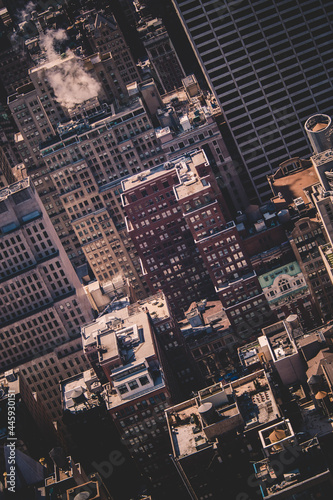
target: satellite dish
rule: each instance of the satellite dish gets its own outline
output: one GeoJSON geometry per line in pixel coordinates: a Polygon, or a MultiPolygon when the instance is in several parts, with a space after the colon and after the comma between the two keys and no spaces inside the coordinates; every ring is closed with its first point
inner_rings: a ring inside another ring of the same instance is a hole
{"type": "Polygon", "coordinates": [[[74,498],[74,500],[88,500],[90,497],[90,492],[85,491],[78,493],[74,498]]]}

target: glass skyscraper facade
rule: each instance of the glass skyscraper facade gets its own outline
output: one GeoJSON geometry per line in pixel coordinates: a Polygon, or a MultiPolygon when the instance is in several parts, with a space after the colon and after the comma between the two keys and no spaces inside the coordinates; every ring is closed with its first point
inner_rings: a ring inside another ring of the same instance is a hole
{"type": "Polygon", "coordinates": [[[240,0],[229,1],[221,0],[172,0],[212,90],[220,102],[227,122],[243,162],[247,169],[259,199],[266,200],[272,195],[266,179],[284,160],[293,157],[310,155],[311,149],[304,128],[305,120],[313,114],[319,112],[331,115],[333,111],[332,89],[333,61],[332,41],[333,27],[333,3],[328,0],[313,1],[307,0],[286,1],[240,0]]]}

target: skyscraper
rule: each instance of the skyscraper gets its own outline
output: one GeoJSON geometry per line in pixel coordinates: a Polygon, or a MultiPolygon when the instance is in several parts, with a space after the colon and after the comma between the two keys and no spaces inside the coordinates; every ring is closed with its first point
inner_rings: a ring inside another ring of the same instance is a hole
{"type": "Polygon", "coordinates": [[[7,370],[70,340],[78,337],[80,325],[92,319],[92,314],[84,291],[37,194],[29,179],[29,177],[0,189],[0,212],[1,216],[0,231],[0,317],[1,321],[0,334],[1,345],[0,352],[0,370],[7,370]]]}
{"type": "Polygon", "coordinates": [[[243,161],[249,173],[259,199],[266,200],[270,195],[266,176],[275,170],[278,165],[288,157],[308,155],[311,151],[303,126],[306,118],[315,112],[332,113],[332,80],[333,58],[330,48],[332,36],[333,20],[332,4],[327,0],[323,0],[315,4],[308,0],[297,0],[291,3],[284,0],[267,2],[263,0],[243,1],[191,0],[172,0],[212,90],[220,101],[226,120],[243,161]]]}

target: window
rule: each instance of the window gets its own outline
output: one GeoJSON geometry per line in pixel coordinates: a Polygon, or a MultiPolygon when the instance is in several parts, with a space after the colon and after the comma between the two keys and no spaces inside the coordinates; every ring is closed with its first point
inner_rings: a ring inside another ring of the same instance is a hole
{"type": "Polygon", "coordinates": [[[279,281],[278,285],[280,289],[281,293],[282,292],[286,291],[291,288],[290,283],[286,280],[288,279],[283,278],[279,281]]]}
{"type": "Polygon", "coordinates": [[[120,394],[124,394],[124,393],[128,392],[128,389],[126,385],[125,384],[123,385],[118,387],[118,390],[120,394]]]}
{"type": "Polygon", "coordinates": [[[136,380],[132,380],[134,381],[130,381],[128,384],[128,385],[130,389],[130,390],[134,390],[138,388],[139,386],[136,380]]]}
{"type": "Polygon", "coordinates": [[[143,376],[139,378],[140,384],[143,386],[149,383],[149,380],[147,376],[143,376]]]}

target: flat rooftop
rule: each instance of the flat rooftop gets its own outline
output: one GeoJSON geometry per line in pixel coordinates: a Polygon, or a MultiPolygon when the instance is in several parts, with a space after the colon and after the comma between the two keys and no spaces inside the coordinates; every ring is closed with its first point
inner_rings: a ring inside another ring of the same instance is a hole
{"type": "MultiPolygon", "coordinates": [[[[268,458],[253,464],[256,477],[260,482],[260,490],[263,498],[292,498],[294,493],[304,491],[309,492],[311,487],[314,487],[312,493],[320,492],[319,498],[329,498],[331,495],[331,475],[317,439],[315,438],[300,444],[295,448],[294,459],[287,462],[278,453],[274,455],[274,459],[272,461],[268,458]],[[283,467],[277,468],[273,465],[277,463],[279,464],[283,463],[283,467]],[[304,488],[298,488],[303,482],[304,488]],[[328,496],[323,496],[323,492],[330,495],[328,496]],[[324,483],[327,481],[326,485],[320,483],[324,483]]],[[[314,498],[310,493],[306,498],[314,498]]]]}
{"type": "MultiPolygon", "coordinates": [[[[223,434],[223,424],[229,419],[239,416],[239,410],[234,398],[232,389],[230,385],[223,387],[221,383],[198,392],[198,397],[184,402],[171,408],[166,411],[174,453],[176,457],[183,458],[212,445],[212,438],[209,436],[223,434]],[[201,416],[199,409],[203,404],[213,402],[214,412],[214,420],[209,423],[201,416]],[[216,430],[211,433],[214,426],[216,430]]],[[[240,422],[236,421],[236,426],[240,422]]]]}
{"type": "Polygon", "coordinates": [[[157,362],[150,366],[150,360],[156,358],[156,353],[149,315],[155,323],[170,318],[167,304],[163,293],[159,293],[142,301],[105,315],[88,324],[81,329],[84,348],[95,347],[97,349],[101,366],[116,361],[119,365],[112,369],[109,376],[113,383],[106,386],[103,393],[108,409],[127,403],[132,400],[165,387],[163,376],[157,362]],[[132,388],[130,383],[135,381],[136,387],[132,388]],[[146,378],[146,382],[141,384],[141,378],[146,378]],[[123,390],[124,386],[128,389],[123,390]]]}
{"type": "Polygon", "coordinates": [[[315,155],[311,157],[311,159],[313,163],[316,167],[323,165],[330,162],[333,162],[333,149],[329,149],[329,150],[324,151],[315,155]]]}
{"type": "Polygon", "coordinates": [[[68,410],[75,413],[91,409],[100,405],[97,393],[102,391],[102,387],[93,369],[86,370],[86,371],[61,382],[61,387],[63,410],[68,410]]]}
{"type": "Polygon", "coordinates": [[[146,309],[149,313],[154,323],[162,321],[170,317],[170,312],[164,294],[161,292],[147,298],[130,305],[128,308],[128,313],[130,317],[138,312],[146,309]]]}
{"type": "Polygon", "coordinates": [[[263,370],[262,370],[231,383],[235,393],[241,414],[242,414],[245,424],[245,430],[249,430],[255,427],[263,424],[267,424],[275,420],[279,414],[279,410],[266,376],[263,370]]]}
{"type": "Polygon", "coordinates": [[[275,361],[297,353],[297,348],[293,338],[290,335],[283,320],[264,328],[262,331],[264,336],[266,339],[271,352],[272,357],[275,361]]]}
{"type": "Polygon", "coordinates": [[[258,341],[258,340],[255,341],[247,344],[239,348],[238,349],[238,354],[240,361],[244,366],[249,367],[255,364],[260,362],[259,358],[258,353],[260,349],[260,345],[258,341]]]}
{"type": "Polygon", "coordinates": [[[318,182],[318,178],[314,166],[312,166],[305,169],[296,171],[297,172],[278,178],[274,178],[274,182],[272,184],[272,189],[275,196],[272,200],[277,205],[279,209],[281,209],[293,204],[293,200],[300,197],[301,197],[306,205],[310,202],[303,190],[308,187],[318,182]],[[282,198],[279,198],[278,193],[281,193],[282,198]],[[282,206],[284,202],[284,206],[282,206]]]}
{"type": "Polygon", "coordinates": [[[144,307],[138,308],[135,312],[135,314],[131,314],[130,306],[124,308],[104,315],[81,328],[83,347],[85,348],[96,343],[100,350],[100,362],[101,364],[117,356],[123,356],[125,360],[132,359],[132,362],[147,358],[155,353],[149,321],[144,307]]]}
{"type": "Polygon", "coordinates": [[[174,188],[175,193],[178,199],[200,191],[209,185],[205,179],[199,179],[197,175],[196,167],[203,163],[207,163],[207,158],[202,150],[198,150],[173,160],[130,177],[122,181],[122,187],[124,192],[129,191],[138,187],[144,187],[145,183],[155,181],[174,169],[175,173],[177,173],[179,182],[174,188]]]}
{"type": "Polygon", "coordinates": [[[197,425],[199,417],[197,412],[198,408],[195,400],[191,400],[192,404],[190,403],[179,410],[175,419],[171,415],[168,420],[171,424],[171,437],[175,456],[179,458],[190,455],[204,448],[211,446],[211,445],[200,425],[197,425]]]}
{"type": "Polygon", "coordinates": [[[214,439],[230,431],[242,427],[246,431],[258,426],[275,421],[279,411],[264,371],[262,370],[224,386],[219,383],[199,391],[198,396],[166,410],[166,415],[174,453],[176,457],[181,458],[197,452],[212,445],[214,439]],[[211,403],[213,407],[212,421],[208,423],[199,408],[211,403]]]}
{"type": "Polygon", "coordinates": [[[63,56],[55,58],[50,61],[46,61],[39,65],[31,68],[28,71],[30,75],[38,72],[41,70],[48,70],[56,66],[60,66],[66,63],[70,63],[74,58],[76,61],[77,57],[73,54],[70,53],[63,56]]]}

